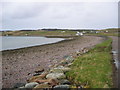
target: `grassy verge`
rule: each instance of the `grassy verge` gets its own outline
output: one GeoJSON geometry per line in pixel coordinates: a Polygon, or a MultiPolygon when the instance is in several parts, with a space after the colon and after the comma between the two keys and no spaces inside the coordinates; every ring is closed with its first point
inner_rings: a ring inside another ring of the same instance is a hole
{"type": "Polygon", "coordinates": [[[95,88],[104,88],[111,87],[112,85],[112,67],[111,63],[112,57],[110,53],[111,49],[111,43],[112,41],[109,37],[109,39],[100,44],[97,45],[91,50],[87,53],[83,55],[78,57],[79,58],[76,58],[71,67],[71,71],[67,72],[66,74],[69,80],[77,85],[82,85],[86,87],[95,88]]]}

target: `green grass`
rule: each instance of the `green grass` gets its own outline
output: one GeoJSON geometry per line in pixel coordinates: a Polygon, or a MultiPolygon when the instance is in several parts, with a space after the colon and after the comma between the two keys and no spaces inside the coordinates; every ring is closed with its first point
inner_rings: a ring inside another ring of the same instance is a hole
{"type": "Polygon", "coordinates": [[[95,35],[108,36],[120,36],[120,34],[116,33],[118,32],[110,33],[112,32],[108,33],[95,33],[85,34],[88,35],[95,35]]]}
{"type": "Polygon", "coordinates": [[[101,32],[97,33],[88,33],[85,35],[95,35],[108,36],[116,36],[120,37],[120,29],[116,28],[117,29],[112,28],[114,29],[109,29],[99,30],[97,30],[101,32]],[[109,32],[106,32],[107,31],[109,32]]]}
{"type": "Polygon", "coordinates": [[[68,79],[72,82],[78,85],[83,85],[83,86],[85,85],[91,88],[99,88],[108,87],[112,87],[112,76],[111,78],[112,72],[112,66],[111,62],[112,58],[110,53],[111,49],[111,43],[112,41],[109,37],[109,40],[107,40],[102,43],[95,46],[95,48],[94,48],[87,53],[83,55],[78,57],[79,58],[76,58],[71,67],[71,71],[67,72],[66,74],[68,79]]]}
{"type": "Polygon", "coordinates": [[[41,30],[37,30],[35,31],[15,31],[3,32],[2,35],[5,36],[7,35],[12,36],[26,36],[26,34],[29,36],[74,36],[76,33],[76,31],[68,31],[62,32],[61,30],[53,31],[47,31],[41,30]]]}

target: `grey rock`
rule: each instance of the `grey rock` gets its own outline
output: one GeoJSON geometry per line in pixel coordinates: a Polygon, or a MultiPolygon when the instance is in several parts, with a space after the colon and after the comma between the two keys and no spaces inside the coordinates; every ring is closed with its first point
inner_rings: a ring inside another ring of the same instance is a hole
{"type": "Polygon", "coordinates": [[[26,85],[24,84],[26,83],[16,83],[13,88],[18,88],[26,85]]]}
{"type": "Polygon", "coordinates": [[[50,74],[46,75],[46,78],[49,79],[63,79],[67,77],[63,74],[65,73],[48,73],[50,74]]]}
{"type": "Polygon", "coordinates": [[[53,69],[56,70],[54,69],[61,70],[64,72],[66,72],[70,70],[70,68],[69,67],[59,66],[55,68],[53,69]]]}
{"type": "Polygon", "coordinates": [[[58,85],[53,88],[57,89],[55,88],[64,89],[69,89],[70,87],[70,85],[58,85]]]}
{"type": "Polygon", "coordinates": [[[112,51],[112,55],[113,53],[114,55],[119,53],[116,51],[112,51]]]}
{"type": "Polygon", "coordinates": [[[25,86],[25,88],[33,88],[37,85],[39,84],[36,82],[30,82],[32,83],[27,83],[25,86]]]}
{"type": "Polygon", "coordinates": [[[17,90],[28,90],[24,87],[18,87],[20,88],[16,89],[17,90]]]}
{"type": "Polygon", "coordinates": [[[75,59],[71,56],[68,56],[66,59],[66,60],[73,61],[75,59]]]}
{"type": "Polygon", "coordinates": [[[60,84],[63,85],[67,84],[68,85],[72,84],[66,79],[62,79],[64,80],[60,80],[60,84]]]}
{"type": "Polygon", "coordinates": [[[34,73],[33,76],[37,76],[42,74],[42,72],[37,72],[39,73],[34,73]]]}

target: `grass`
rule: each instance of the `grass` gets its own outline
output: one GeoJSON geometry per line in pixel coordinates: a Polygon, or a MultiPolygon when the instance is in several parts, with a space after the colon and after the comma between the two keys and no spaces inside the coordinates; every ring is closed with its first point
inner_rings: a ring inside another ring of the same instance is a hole
{"type": "Polygon", "coordinates": [[[108,33],[95,33],[85,34],[88,35],[95,35],[108,36],[116,36],[120,37],[120,34],[116,33],[118,32],[111,33],[112,32],[108,33]]]}
{"type": "Polygon", "coordinates": [[[120,29],[115,28],[117,29],[112,28],[114,29],[107,29],[103,30],[99,30],[98,29],[99,33],[88,33],[85,35],[95,35],[108,36],[116,36],[120,37],[120,29]],[[107,31],[109,32],[106,32],[107,31]]]}
{"type": "Polygon", "coordinates": [[[77,85],[83,85],[84,87],[95,88],[99,88],[112,87],[112,65],[111,63],[112,57],[110,53],[111,49],[111,43],[112,41],[109,37],[109,39],[100,44],[97,45],[91,50],[87,53],[81,56],[77,57],[73,63],[73,65],[71,67],[71,71],[70,71],[66,73],[67,77],[69,80],[77,85]]]}
{"type": "Polygon", "coordinates": [[[12,36],[27,36],[25,35],[30,36],[74,36],[76,33],[76,31],[68,31],[62,32],[61,30],[53,31],[37,30],[35,31],[11,31],[3,32],[2,35],[5,36],[7,35],[12,36]]]}

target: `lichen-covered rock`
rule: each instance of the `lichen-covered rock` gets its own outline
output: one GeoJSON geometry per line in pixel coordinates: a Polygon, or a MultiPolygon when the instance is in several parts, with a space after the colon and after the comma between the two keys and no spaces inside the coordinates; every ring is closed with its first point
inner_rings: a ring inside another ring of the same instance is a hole
{"type": "Polygon", "coordinates": [[[50,79],[63,79],[67,77],[63,74],[65,73],[51,73],[45,76],[47,77],[45,78],[50,79]]]}
{"type": "Polygon", "coordinates": [[[33,88],[37,85],[39,84],[36,82],[30,82],[32,83],[27,83],[25,86],[25,88],[33,88]]]}
{"type": "Polygon", "coordinates": [[[69,66],[73,65],[73,63],[70,63],[66,66],[70,67],[69,66]]]}
{"type": "Polygon", "coordinates": [[[49,79],[48,82],[49,85],[53,87],[54,86],[58,85],[59,83],[60,82],[56,79],[49,79]]]}
{"type": "Polygon", "coordinates": [[[43,73],[40,75],[31,77],[28,81],[27,79],[28,82],[35,82],[36,80],[40,80],[45,78],[48,73],[46,72],[44,73],[43,73]]]}
{"type": "Polygon", "coordinates": [[[40,84],[43,83],[48,82],[48,80],[47,79],[41,80],[43,79],[39,80],[34,81],[40,84]]]}
{"type": "Polygon", "coordinates": [[[59,66],[53,69],[54,71],[55,69],[58,70],[63,70],[61,71],[66,72],[70,70],[70,68],[69,67],[59,66]]]}
{"type": "Polygon", "coordinates": [[[68,64],[69,63],[65,60],[63,60],[60,62],[61,63],[59,64],[64,66],[68,64]]]}
{"type": "Polygon", "coordinates": [[[28,81],[27,79],[27,82],[35,82],[37,80],[41,80],[42,79],[40,75],[36,76],[31,77],[28,81]]]}
{"type": "Polygon", "coordinates": [[[49,73],[64,73],[63,70],[59,69],[55,69],[57,68],[54,69],[54,68],[49,71],[51,72],[49,73]]]}
{"type": "Polygon", "coordinates": [[[70,88],[70,85],[58,85],[53,88],[58,89],[65,89],[65,90],[70,88]]]}

